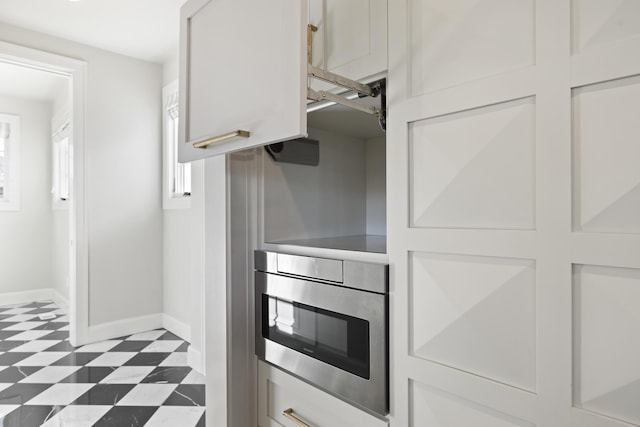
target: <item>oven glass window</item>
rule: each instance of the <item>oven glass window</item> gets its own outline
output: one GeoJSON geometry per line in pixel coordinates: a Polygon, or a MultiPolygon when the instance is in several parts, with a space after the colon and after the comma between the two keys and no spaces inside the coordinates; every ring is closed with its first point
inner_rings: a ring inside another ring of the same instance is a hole
{"type": "Polygon", "coordinates": [[[369,366],[369,322],[361,319],[307,305],[280,299],[262,294],[263,307],[262,332],[263,337],[354,374],[366,379],[370,379],[369,366]]]}

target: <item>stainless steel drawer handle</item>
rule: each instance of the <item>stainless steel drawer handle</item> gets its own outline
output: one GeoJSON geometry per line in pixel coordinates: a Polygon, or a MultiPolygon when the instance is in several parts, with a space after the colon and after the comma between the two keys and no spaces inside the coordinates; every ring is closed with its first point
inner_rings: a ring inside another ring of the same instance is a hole
{"type": "Polygon", "coordinates": [[[302,427],[312,427],[312,426],[306,423],[294,415],[294,411],[291,407],[283,411],[283,416],[293,421],[297,424],[302,427]]]}
{"type": "Polygon", "coordinates": [[[250,137],[250,132],[245,130],[236,130],[231,132],[230,132],[209,138],[194,142],[193,145],[194,148],[205,148],[209,145],[229,139],[236,137],[241,137],[246,138],[250,137]]]}

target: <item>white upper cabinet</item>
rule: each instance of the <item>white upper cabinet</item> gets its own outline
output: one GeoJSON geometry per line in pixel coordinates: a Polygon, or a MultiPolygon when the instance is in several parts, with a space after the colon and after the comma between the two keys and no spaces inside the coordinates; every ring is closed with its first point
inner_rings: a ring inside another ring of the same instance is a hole
{"type": "MultiPolygon", "coordinates": [[[[355,80],[361,80],[386,71],[387,67],[387,0],[309,0],[309,23],[317,28],[312,37],[313,60],[311,65],[355,80]]],[[[328,85],[314,80],[311,85],[315,89],[326,89],[328,85]]]]}
{"type": "Polygon", "coordinates": [[[190,0],[181,8],[180,49],[180,136],[179,161],[185,162],[293,138],[306,134],[306,31],[308,15],[306,2],[286,0],[190,0]],[[206,147],[196,149],[199,142],[206,147]]]}

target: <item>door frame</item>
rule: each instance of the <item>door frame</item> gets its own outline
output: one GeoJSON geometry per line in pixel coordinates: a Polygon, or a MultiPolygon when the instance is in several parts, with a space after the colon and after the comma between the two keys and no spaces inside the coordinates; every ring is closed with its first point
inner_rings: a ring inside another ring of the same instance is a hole
{"type": "Polygon", "coordinates": [[[85,89],[87,64],[83,61],[9,43],[0,41],[0,61],[60,75],[70,79],[70,98],[72,102],[72,136],[71,147],[73,155],[73,163],[70,175],[69,249],[69,310],[70,344],[76,346],[86,343],[88,337],[89,315],[88,285],[89,281],[88,256],[88,234],[86,214],[85,155],[85,89]]]}

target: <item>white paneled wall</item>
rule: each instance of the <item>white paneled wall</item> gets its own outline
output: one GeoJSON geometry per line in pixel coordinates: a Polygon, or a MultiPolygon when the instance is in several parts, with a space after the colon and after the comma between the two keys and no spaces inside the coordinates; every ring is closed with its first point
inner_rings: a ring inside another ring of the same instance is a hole
{"type": "Polygon", "coordinates": [[[391,266],[392,424],[396,426],[456,427],[461,426],[619,427],[640,425],[640,193],[640,2],[633,0],[389,0],[389,14],[388,245],[391,266]]]}

